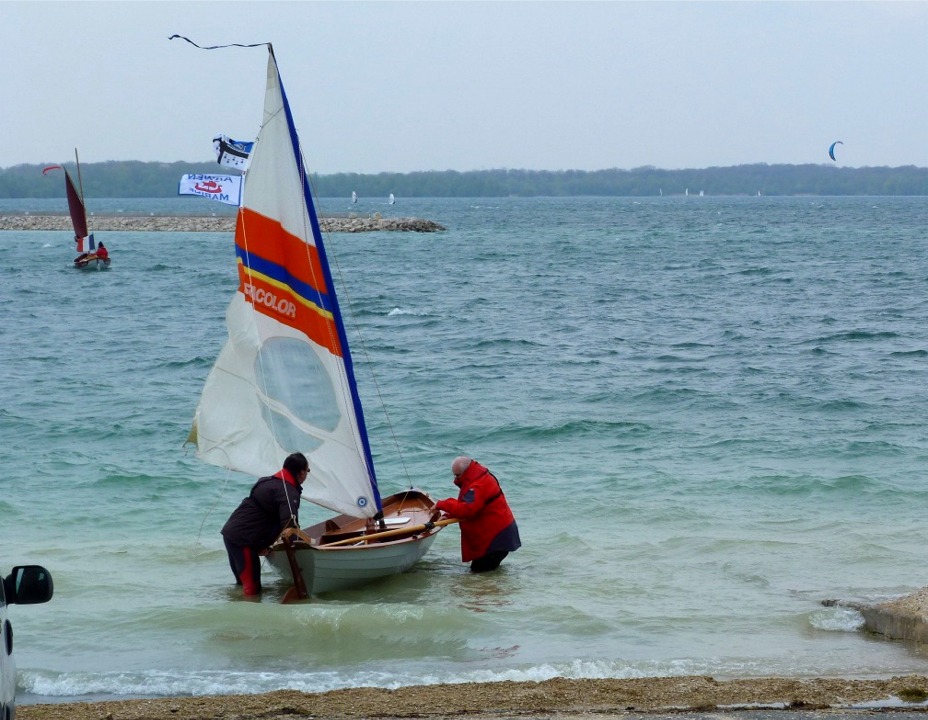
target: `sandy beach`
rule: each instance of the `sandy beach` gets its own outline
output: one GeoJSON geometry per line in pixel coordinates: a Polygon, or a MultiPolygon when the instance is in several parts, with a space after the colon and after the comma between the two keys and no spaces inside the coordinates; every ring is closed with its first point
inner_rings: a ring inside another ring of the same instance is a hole
{"type": "Polygon", "coordinates": [[[702,713],[726,710],[768,708],[778,710],[821,711],[856,707],[905,709],[923,711],[928,694],[928,677],[915,675],[876,680],[852,679],[796,679],[772,678],[721,680],[705,677],[580,680],[558,678],[541,682],[502,682],[408,687],[397,689],[361,688],[316,694],[282,691],[260,695],[169,698],[19,706],[19,720],[166,720],[171,717],[192,720],[281,720],[297,717],[343,718],[497,718],[502,716],[575,718],[664,713],[702,713]]]}
{"type": "MultiPolygon", "coordinates": [[[[233,232],[235,228],[235,216],[143,216],[121,215],[95,215],[91,220],[92,231],[196,232],[233,232]]],[[[322,231],[349,233],[383,231],[408,232],[440,232],[447,229],[434,221],[415,218],[385,218],[378,215],[358,215],[348,214],[343,217],[324,216],[319,219],[322,231]]],[[[0,214],[0,231],[71,231],[71,222],[68,215],[0,214]]]]}

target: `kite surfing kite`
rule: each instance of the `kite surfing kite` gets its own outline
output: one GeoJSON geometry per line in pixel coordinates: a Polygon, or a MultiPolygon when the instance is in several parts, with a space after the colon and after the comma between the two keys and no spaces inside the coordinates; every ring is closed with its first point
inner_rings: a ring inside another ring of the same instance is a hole
{"type": "Polygon", "coordinates": [[[831,159],[834,161],[836,160],[834,152],[836,144],[843,144],[843,142],[841,141],[835,141],[837,142],[833,142],[829,148],[828,153],[831,159]]]}

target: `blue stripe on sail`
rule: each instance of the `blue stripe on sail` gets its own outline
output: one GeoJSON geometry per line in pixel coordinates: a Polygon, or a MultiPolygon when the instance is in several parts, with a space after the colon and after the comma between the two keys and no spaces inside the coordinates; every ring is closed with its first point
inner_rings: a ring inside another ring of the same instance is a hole
{"type": "Polygon", "coordinates": [[[317,289],[293,276],[285,267],[262,258],[254,253],[248,253],[236,245],[236,255],[245,267],[269,278],[275,282],[290,288],[300,297],[329,313],[334,314],[334,309],[332,301],[328,294],[320,293],[317,289]]]}
{"type": "Polygon", "coordinates": [[[370,445],[346,334],[343,321],[335,291],[333,281],[311,192],[292,113],[272,49],[270,53],[273,58],[290,136],[292,147],[299,172],[302,179],[304,198],[317,251],[319,255],[327,287],[331,289],[331,300],[333,316],[343,354],[343,360],[365,458],[371,488],[378,512],[382,512],[382,501],[377,482],[370,445]]]}

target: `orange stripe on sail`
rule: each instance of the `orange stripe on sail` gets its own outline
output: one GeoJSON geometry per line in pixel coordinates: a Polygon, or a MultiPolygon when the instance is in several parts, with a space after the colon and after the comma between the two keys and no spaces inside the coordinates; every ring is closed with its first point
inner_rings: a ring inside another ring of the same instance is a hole
{"type": "Polygon", "coordinates": [[[236,245],[245,253],[254,253],[264,260],[282,267],[298,280],[311,286],[324,295],[328,293],[318,252],[315,246],[288,232],[281,226],[280,222],[262,215],[246,207],[241,209],[238,214],[235,238],[236,245]]]}
{"type": "Polygon", "coordinates": [[[342,353],[334,318],[331,311],[325,305],[328,301],[322,269],[316,248],[287,232],[276,222],[244,208],[238,215],[236,238],[240,284],[239,290],[258,312],[303,333],[312,341],[340,357],[342,353]]]}

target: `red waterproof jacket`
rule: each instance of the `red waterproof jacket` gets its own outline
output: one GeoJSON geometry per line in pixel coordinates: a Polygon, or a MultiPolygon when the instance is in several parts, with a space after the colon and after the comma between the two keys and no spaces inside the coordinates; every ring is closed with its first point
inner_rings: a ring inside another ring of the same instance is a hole
{"type": "Polygon", "coordinates": [[[475,460],[467,468],[454,482],[460,489],[458,499],[449,498],[436,502],[436,508],[451,517],[460,519],[462,559],[465,563],[481,557],[492,551],[514,551],[521,546],[516,521],[497,480],[488,469],[475,460]]]}

